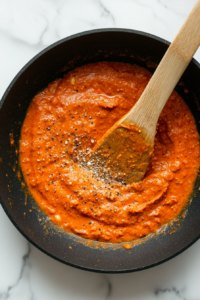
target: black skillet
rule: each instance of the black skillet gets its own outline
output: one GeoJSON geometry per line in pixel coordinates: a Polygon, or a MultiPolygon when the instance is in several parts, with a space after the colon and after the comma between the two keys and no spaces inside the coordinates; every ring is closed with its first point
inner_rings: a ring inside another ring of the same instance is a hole
{"type": "MultiPolygon", "coordinates": [[[[166,41],[148,34],[131,30],[119,29],[100,29],[77,34],[62,40],[45,49],[31,60],[17,75],[11,83],[5,93],[0,104],[0,198],[2,206],[10,219],[20,232],[34,245],[45,253],[59,261],[75,267],[91,271],[113,273],[128,272],[146,269],[166,261],[182,252],[195,242],[200,236],[200,193],[198,189],[200,182],[197,178],[193,194],[193,199],[184,219],[180,222],[180,226],[175,227],[174,233],[170,235],[171,227],[165,234],[161,233],[148,239],[143,243],[137,245],[129,250],[124,250],[122,246],[116,249],[111,246],[106,248],[87,246],[81,238],[66,233],[50,223],[44,214],[40,211],[32,198],[28,194],[26,206],[26,195],[17,176],[18,164],[15,164],[19,157],[16,153],[19,143],[21,125],[25,117],[31,99],[49,83],[73,68],[86,63],[106,60],[135,63],[144,67],[153,72],[170,44],[166,41]],[[15,144],[11,148],[10,141],[10,136],[13,132],[15,144]]],[[[188,104],[196,120],[198,131],[200,131],[200,80],[200,65],[193,59],[176,88],[179,93],[188,104]],[[188,93],[183,92],[186,88],[188,93]]]]}

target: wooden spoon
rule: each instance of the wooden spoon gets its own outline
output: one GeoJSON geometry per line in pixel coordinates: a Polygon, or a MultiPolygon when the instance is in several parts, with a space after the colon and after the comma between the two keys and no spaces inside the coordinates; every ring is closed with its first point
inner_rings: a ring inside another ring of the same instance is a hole
{"type": "Polygon", "coordinates": [[[106,133],[98,142],[95,146],[91,160],[88,164],[90,169],[106,179],[114,179],[120,181],[125,184],[141,181],[147,169],[153,149],[154,140],[158,119],[165,104],[181,76],[191,60],[200,43],[200,0],[196,4],[177,35],[175,39],[168,49],[144,91],[139,100],[129,112],[122,118],[110,129],[106,133]]]}

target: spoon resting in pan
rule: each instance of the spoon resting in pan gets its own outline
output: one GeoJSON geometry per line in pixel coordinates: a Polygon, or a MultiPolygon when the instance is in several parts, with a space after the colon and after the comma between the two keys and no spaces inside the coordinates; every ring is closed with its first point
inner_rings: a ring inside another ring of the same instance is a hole
{"type": "Polygon", "coordinates": [[[130,111],[110,128],[96,144],[91,157],[89,167],[90,169],[98,172],[103,177],[120,181],[125,184],[141,181],[147,169],[153,149],[158,119],[163,108],[181,76],[190,62],[200,43],[200,0],[198,0],[196,4],[178,33],[175,39],[170,46],[161,61],[139,100],[130,111]]]}

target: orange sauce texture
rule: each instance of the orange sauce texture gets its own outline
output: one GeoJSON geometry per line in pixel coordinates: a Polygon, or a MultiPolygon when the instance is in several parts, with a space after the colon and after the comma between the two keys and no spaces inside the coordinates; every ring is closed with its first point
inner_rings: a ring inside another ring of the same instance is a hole
{"type": "Polygon", "coordinates": [[[115,243],[134,240],[155,232],[163,225],[179,215],[192,191],[199,167],[199,137],[194,119],[188,107],[181,97],[174,90],[164,108],[159,119],[153,154],[146,174],[142,182],[125,185],[114,181],[106,182],[82,166],[97,142],[113,124],[131,109],[143,92],[151,76],[149,72],[139,66],[121,63],[101,62],[82,66],[71,71],[63,78],[50,83],[46,89],[36,95],[32,101],[29,108],[21,130],[20,153],[21,168],[28,187],[35,200],[44,212],[48,215],[52,222],[60,226],[65,230],[80,235],[84,238],[115,243]]]}

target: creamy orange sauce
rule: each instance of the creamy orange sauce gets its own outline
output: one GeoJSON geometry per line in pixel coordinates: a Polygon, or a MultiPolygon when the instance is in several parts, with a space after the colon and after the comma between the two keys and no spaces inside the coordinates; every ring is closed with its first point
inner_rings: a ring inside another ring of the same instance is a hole
{"type": "Polygon", "coordinates": [[[89,239],[112,242],[122,242],[136,239],[157,231],[160,227],[179,215],[192,191],[199,167],[199,137],[194,119],[189,109],[181,97],[174,91],[165,106],[159,119],[153,154],[146,175],[141,182],[123,186],[120,182],[102,180],[83,166],[97,142],[113,124],[129,111],[139,98],[152,75],[146,70],[136,65],[119,63],[101,62],[80,67],[70,72],[62,79],[58,79],[34,97],[29,108],[21,131],[20,152],[20,161],[23,174],[32,195],[43,211],[48,215],[52,222],[60,226],[65,230],[75,233],[89,239]]]}

